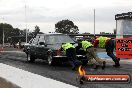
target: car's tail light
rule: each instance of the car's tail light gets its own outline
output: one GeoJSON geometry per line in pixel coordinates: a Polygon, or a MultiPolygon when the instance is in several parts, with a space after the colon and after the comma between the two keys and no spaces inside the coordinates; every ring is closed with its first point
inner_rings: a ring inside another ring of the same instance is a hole
{"type": "Polygon", "coordinates": [[[56,52],[56,55],[59,56],[61,55],[61,50],[59,48],[56,52]]]}

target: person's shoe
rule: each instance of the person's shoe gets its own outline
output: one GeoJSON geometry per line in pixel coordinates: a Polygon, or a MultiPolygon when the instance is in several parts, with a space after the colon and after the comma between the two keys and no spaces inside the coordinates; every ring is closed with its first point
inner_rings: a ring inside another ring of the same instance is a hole
{"type": "Polygon", "coordinates": [[[102,70],[104,70],[106,65],[106,62],[104,60],[103,63],[102,70]]]}

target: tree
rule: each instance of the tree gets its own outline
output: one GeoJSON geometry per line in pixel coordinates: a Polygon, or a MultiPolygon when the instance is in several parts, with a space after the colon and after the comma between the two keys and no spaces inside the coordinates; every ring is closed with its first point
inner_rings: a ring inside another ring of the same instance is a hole
{"type": "Polygon", "coordinates": [[[11,31],[11,36],[19,36],[20,34],[20,29],[16,28],[12,28],[14,29],[11,31]]]}
{"type": "Polygon", "coordinates": [[[5,39],[4,37],[5,41],[6,42],[7,42],[7,38],[12,35],[11,34],[11,33],[13,29],[12,25],[5,23],[0,23],[0,43],[2,43],[3,35],[3,29],[4,31],[5,39]]]}
{"type": "Polygon", "coordinates": [[[22,30],[19,31],[21,37],[22,36],[26,36],[26,29],[22,30]]]}
{"type": "Polygon", "coordinates": [[[38,27],[37,25],[35,26],[34,35],[36,36],[40,31],[39,25],[38,27]]]}
{"type": "Polygon", "coordinates": [[[25,34],[24,30],[20,30],[19,28],[13,28],[13,26],[9,24],[5,23],[0,23],[0,43],[2,43],[3,37],[3,29],[4,31],[4,36],[5,34],[4,41],[5,43],[10,41],[9,40],[9,39],[14,36],[25,36],[25,34]]]}
{"type": "Polygon", "coordinates": [[[79,30],[77,26],[76,25],[75,26],[73,22],[67,19],[68,20],[63,20],[56,23],[55,26],[55,32],[67,34],[78,34],[79,32],[79,30]]]}

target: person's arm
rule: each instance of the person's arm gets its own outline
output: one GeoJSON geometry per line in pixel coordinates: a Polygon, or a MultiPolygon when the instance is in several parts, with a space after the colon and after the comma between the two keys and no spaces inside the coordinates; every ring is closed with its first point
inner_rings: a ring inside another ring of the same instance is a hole
{"type": "Polygon", "coordinates": [[[99,43],[99,40],[95,40],[93,44],[93,45],[96,49],[99,43]]]}

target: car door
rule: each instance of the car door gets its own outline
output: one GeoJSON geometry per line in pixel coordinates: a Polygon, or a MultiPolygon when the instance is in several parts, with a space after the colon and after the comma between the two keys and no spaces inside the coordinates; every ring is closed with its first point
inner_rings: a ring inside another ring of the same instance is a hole
{"type": "Polygon", "coordinates": [[[43,59],[47,59],[45,57],[47,56],[47,52],[49,48],[47,46],[45,43],[45,40],[44,35],[41,35],[39,38],[38,42],[38,46],[37,49],[39,57],[43,59]]]}
{"type": "Polygon", "coordinates": [[[37,56],[38,51],[37,53],[38,41],[40,36],[36,36],[36,38],[34,38],[34,39],[30,45],[30,54],[35,55],[36,58],[37,56]]]}

